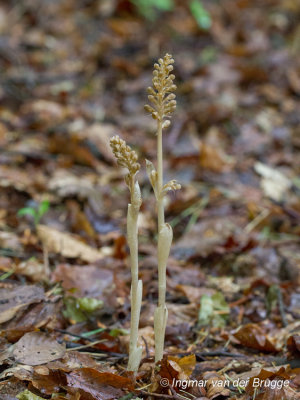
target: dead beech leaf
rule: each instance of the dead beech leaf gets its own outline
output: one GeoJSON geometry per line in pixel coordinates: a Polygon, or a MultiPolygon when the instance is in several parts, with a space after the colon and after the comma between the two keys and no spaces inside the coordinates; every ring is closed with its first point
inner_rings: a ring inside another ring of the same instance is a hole
{"type": "Polygon", "coordinates": [[[44,299],[44,292],[42,288],[37,286],[31,285],[19,286],[12,289],[0,289],[0,323],[3,323],[13,318],[18,311],[24,308],[33,303],[37,303],[44,299]]]}
{"type": "Polygon", "coordinates": [[[288,349],[291,353],[300,354],[300,334],[294,334],[289,337],[287,341],[287,347],[288,349]]]}
{"type": "Polygon", "coordinates": [[[31,280],[34,282],[40,282],[49,279],[50,271],[48,266],[44,263],[39,262],[36,258],[31,258],[18,264],[15,269],[15,273],[20,274],[26,276],[31,280]]]}
{"type": "Polygon", "coordinates": [[[87,297],[105,300],[110,296],[113,289],[114,281],[113,273],[110,269],[99,268],[95,266],[79,266],[64,264],[58,264],[51,278],[56,282],[62,282],[62,286],[66,291],[75,288],[78,290],[73,294],[76,297],[87,297]]]}
{"type": "Polygon", "coordinates": [[[246,391],[249,396],[255,394],[255,397],[264,399],[265,400],[282,399],[287,400],[294,400],[299,399],[299,394],[297,393],[288,385],[287,386],[281,385],[281,382],[288,381],[291,379],[289,368],[285,369],[285,367],[281,367],[276,371],[272,371],[261,369],[258,375],[251,377],[247,386],[246,391]],[[258,381],[262,384],[259,388],[253,383],[258,381]]]}
{"type": "Polygon", "coordinates": [[[63,357],[65,353],[65,346],[61,345],[54,339],[41,332],[29,332],[24,335],[14,346],[13,355],[16,361],[22,364],[33,366],[44,364],[48,362],[56,360],[63,357]]]}
{"type": "Polygon", "coordinates": [[[50,252],[58,253],[65,257],[72,258],[79,258],[87,262],[93,262],[97,260],[102,259],[105,255],[109,255],[108,252],[105,253],[97,250],[83,243],[79,240],[74,238],[68,233],[63,233],[53,228],[43,225],[38,225],[37,228],[38,237],[43,243],[50,252]]]}
{"type": "Polygon", "coordinates": [[[203,380],[207,381],[206,387],[207,391],[206,396],[211,400],[220,396],[228,397],[230,394],[230,390],[226,387],[225,382],[226,382],[224,378],[219,375],[217,374],[219,373],[212,371],[208,371],[210,372],[205,372],[203,375],[203,380]]]}
{"type": "Polygon", "coordinates": [[[196,359],[195,354],[190,354],[192,355],[185,356],[181,358],[177,357],[168,356],[168,360],[172,361],[177,363],[181,370],[179,375],[181,380],[186,379],[190,377],[195,367],[196,363],[196,359]]]}
{"type": "Polygon", "coordinates": [[[232,160],[220,149],[207,143],[201,141],[200,150],[200,163],[201,167],[218,173],[230,170],[234,164],[232,160]]]}
{"type": "Polygon", "coordinates": [[[88,174],[79,177],[63,169],[57,169],[54,173],[48,184],[49,189],[56,192],[61,197],[75,196],[75,195],[82,199],[87,198],[93,190],[94,184],[94,177],[88,174]]]}
{"type": "Polygon", "coordinates": [[[240,327],[233,335],[239,341],[241,345],[261,351],[270,352],[277,352],[279,351],[275,346],[270,340],[267,335],[262,329],[259,325],[250,323],[240,327]]]}
{"type": "Polygon", "coordinates": [[[132,384],[130,379],[107,372],[100,372],[94,369],[90,368],[82,368],[74,371],[70,373],[67,377],[68,385],[74,388],[83,390],[84,392],[88,393],[93,396],[97,400],[113,400],[122,397],[124,394],[123,388],[124,389],[132,390],[132,384]]]}

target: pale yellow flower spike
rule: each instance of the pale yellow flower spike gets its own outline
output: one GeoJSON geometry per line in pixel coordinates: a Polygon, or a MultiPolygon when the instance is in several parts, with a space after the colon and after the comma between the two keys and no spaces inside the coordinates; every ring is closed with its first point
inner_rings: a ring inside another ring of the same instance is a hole
{"type": "Polygon", "coordinates": [[[138,227],[137,223],[140,207],[142,202],[140,188],[135,176],[140,169],[140,165],[137,161],[138,158],[136,152],[131,149],[119,136],[114,136],[110,141],[110,145],[119,165],[129,170],[125,180],[130,190],[131,196],[131,202],[128,206],[127,219],[127,236],[130,253],[131,277],[131,315],[130,338],[128,370],[137,373],[142,355],[142,347],[138,346],[138,333],[142,296],[142,281],[138,279],[138,227]]]}
{"type": "Polygon", "coordinates": [[[176,87],[174,83],[175,75],[171,74],[173,67],[174,60],[171,55],[166,54],[163,59],[159,59],[154,66],[153,77],[152,81],[153,87],[148,87],[148,98],[152,105],[145,105],[145,110],[151,113],[152,117],[157,121],[157,171],[151,162],[147,160],[147,171],[157,200],[158,220],[158,278],[159,284],[158,291],[159,295],[158,302],[158,306],[155,311],[154,320],[155,342],[155,362],[161,360],[163,356],[165,333],[168,311],[165,303],[166,291],[166,265],[169,254],[173,236],[172,228],[169,224],[165,223],[164,216],[164,197],[169,190],[175,190],[180,189],[180,184],[172,180],[163,186],[163,160],[162,137],[162,130],[170,126],[170,115],[176,108],[176,97],[174,93],[176,87]]]}

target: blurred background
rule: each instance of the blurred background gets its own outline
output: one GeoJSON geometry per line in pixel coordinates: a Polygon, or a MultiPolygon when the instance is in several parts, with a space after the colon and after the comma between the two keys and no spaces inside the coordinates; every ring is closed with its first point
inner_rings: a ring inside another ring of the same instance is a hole
{"type": "MultiPolygon", "coordinates": [[[[218,267],[218,258],[209,258],[210,254],[228,254],[228,263],[222,262],[226,272],[246,266],[259,267],[258,275],[269,275],[272,269],[274,279],[280,279],[279,273],[295,275],[299,259],[299,237],[300,205],[299,201],[300,93],[300,3],[295,0],[98,0],[27,0],[23,1],[2,1],[0,8],[0,150],[0,178],[2,229],[23,234],[29,223],[17,217],[18,210],[27,207],[35,209],[45,200],[47,211],[42,222],[58,229],[77,234],[93,247],[114,246],[114,256],[124,259],[125,212],[128,200],[128,193],[122,179],[123,172],[116,168],[108,143],[112,135],[119,134],[138,151],[144,166],[143,158],[155,160],[156,147],[154,131],[155,123],[143,110],[155,60],[168,52],[174,55],[178,105],[170,127],[164,137],[165,159],[165,177],[179,180],[183,187],[182,191],[169,197],[166,206],[167,220],[172,224],[177,241],[172,255],[179,260],[191,260],[218,267]],[[282,272],[282,263],[286,258],[289,266],[282,272]]],[[[146,246],[147,237],[155,237],[155,203],[146,176],[143,171],[139,178],[143,189],[144,201],[141,228],[143,255],[152,253],[146,246]]],[[[25,236],[21,244],[17,241],[16,248],[36,245],[35,239],[25,236]]],[[[1,247],[8,248],[7,236],[1,247]]]]}

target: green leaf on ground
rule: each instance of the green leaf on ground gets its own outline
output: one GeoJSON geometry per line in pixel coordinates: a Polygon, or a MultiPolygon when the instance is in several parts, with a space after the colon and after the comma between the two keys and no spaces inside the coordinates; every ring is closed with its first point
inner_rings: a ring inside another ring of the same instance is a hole
{"type": "Polygon", "coordinates": [[[20,393],[16,396],[17,399],[22,400],[45,400],[39,396],[36,395],[31,392],[27,389],[26,390],[20,393]]]}
{"type": "Polygon", "coordinates": [[[65,309],[63,312],[64,317],[70,320],[77,322],[81,322],[86,321],[90,317],[92,313],[98,309],[103,305],[103,301],[92,298],[77,298],[70,296],[64,298],[65,309]]]}
{"type": "Polygon", "coordinates": [[[201,297],[199,314],[198,315],[198,325],[211,325],[215,327],[222,327],[226,325],[226,322],[230,309],[222,293],[218,292],[211,296],[205,295],[201,297]]]}

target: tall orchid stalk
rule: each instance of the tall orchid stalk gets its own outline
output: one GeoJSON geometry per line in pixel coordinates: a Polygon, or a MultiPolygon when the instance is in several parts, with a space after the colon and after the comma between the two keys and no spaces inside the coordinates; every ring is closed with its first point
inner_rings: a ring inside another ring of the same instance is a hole
{"type": "Polygon", "coordinates": [[[140,188],[136,179],[136,175],[140,168],[140,164],[137,161],[138,158],[136,152],[131,149],[119,136],[113,136],[110,141],[110,145],[119,165],[122,167],[127,168],[128,172],[125,178],[125,181],[130,191],[131,198],[131,202],[128,206],[127,219],[127,236],[130,253],[131,277],[131,315],[130,338],[128,370],[136,373],[140,364],[142,353],[142,347],[138,345],[138,331],[142,297],[142,281],[138,279],[138,226],[137,221],[140,208],[142,202],[140,188]]]}
{"type": "Polygon", "coordinates": [[[173,235],[171,226],[165,222],[164,211],[164,197],[169,190],[175,190],[180,189],[180,185],[174,180],[169,181],[167,184],[163,185],[163,155],[162,136],[163,130],[170,126],[170,116],[176,107],[175,93],[176,87],[173,82],[175,77],[172,73],[174,60],[171,55],[166,54],[163,59],[159,59],[154,66],[153,77],[152,82],[153,86],[148,88],[148,98],[152,105],[146,105],[145,110],[151,113],[152,117],[157,121],[157,171],[152,163],[147,160],[147,172],[156,197],[158,217],[158,242],[157,246],[158,260],[158,306],[155,311],[154,320],[155,344],[155,362],[161,360],[163,356],[165,333],[167,321],[168,313],[165,300],[166,296],[166,266],[171,246],[173,235]]]}

